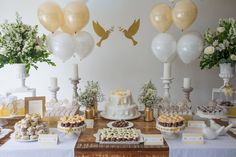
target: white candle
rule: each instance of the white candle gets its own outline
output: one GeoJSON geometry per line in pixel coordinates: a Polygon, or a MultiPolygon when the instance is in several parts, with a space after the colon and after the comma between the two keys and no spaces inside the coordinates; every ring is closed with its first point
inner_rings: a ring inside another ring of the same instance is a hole
{"type": "Polygon", "coordinates": [[[171,78],[171,64],[169,63],[164,63],[164,67],[163,78],[166,79],[171,78]]]}
{"type": "Polygon", "coordinates": [[[73,64],[73,72],[72,79],[74,80],[78,80],[79,78],[78,64],[73,64]]]}
{"type": "Polygon", "coordinates": [[[183,88],[186,89],[192,88],[191,87],[191,79],[189,78],[184,78],[183,84],[183,88]]]}
{"type": "Polygon", "coordinates": [[[58,81],[56,77],[51,77],[50,80],[51,84],[51,88],[57,88],[58,87],[57,84],[58,86],[58,81]]]}

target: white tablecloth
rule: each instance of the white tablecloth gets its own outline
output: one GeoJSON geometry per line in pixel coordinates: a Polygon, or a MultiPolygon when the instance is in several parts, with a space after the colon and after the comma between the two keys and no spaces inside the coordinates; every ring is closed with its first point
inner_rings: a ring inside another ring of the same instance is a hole
{"type": "Polygon", "coordinates": [[[77,140],[76,138],[72,139],[69,139],[63,138],[63,134],[59,132],[55,129],[52,129],[52,131],[58,134],[59,134],[59,141],[60,141],[58,145],[44,145],[37,142],[24,143],[20,142],[16,142],[16,141],[12,139],[10,140],[0,147],[0,157],[74,157],[74,150],[77,140]]]}
{"type": "Polygon", "coordinates": [[[169,146],[169,156],[172,157],[236,157],[236,140],[231,137],[227,135],[228,136],[221,136],[219,137],[215,140],[205,140],[205,144],[201,145],[193,145],[183,144],[181,140],[181,138],[175,139],[174,140],[166,139],[167,142],[169,146]]]}

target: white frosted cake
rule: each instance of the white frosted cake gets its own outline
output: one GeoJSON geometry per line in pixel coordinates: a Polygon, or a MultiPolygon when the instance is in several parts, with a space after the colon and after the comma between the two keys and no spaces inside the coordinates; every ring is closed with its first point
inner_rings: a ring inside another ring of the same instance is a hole
{"type": "Polygon", "coordinates": [[[118,120],[124,119],[122,120],[132,119],[136,118],[140,116],[140,114],[138,110],[138,106],[133,102],[132,97],[131,91],[129,90],[123,91],[125,90],[117,90],[110,95],[109,102],[105,105],[105,109],[103,113],[102,114],[104,118],[118,120]]]}

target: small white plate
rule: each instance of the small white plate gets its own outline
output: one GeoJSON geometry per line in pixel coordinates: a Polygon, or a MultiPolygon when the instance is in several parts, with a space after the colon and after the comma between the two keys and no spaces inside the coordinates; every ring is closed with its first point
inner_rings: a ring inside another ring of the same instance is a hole
{"type": "Polygon", "coordinates": [[[107,127],[112,128],[131,128],[135,125],[131,122],[127,121],[125,122],[128,122],[128,126],[124,127],[113,127],[115,126],[111,125],[117,121],[112,121],[108,123],[107,122],[107,127]]]}
{"type": "Polygon", "coordinates": [[[0,139],[4,138],[5,136],[9,134],[12,130],[10,129],[3,129],[2,127],[2,131],[0,133],[0,139]]]}

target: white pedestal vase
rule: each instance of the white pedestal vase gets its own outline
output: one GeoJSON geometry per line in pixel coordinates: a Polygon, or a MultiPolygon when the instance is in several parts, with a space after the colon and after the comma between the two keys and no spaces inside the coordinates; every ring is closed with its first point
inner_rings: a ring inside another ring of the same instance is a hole
{"type": "Polygon", "coordinates": [[[26,72],[25,64],[14,64],[14,66],[13,66],[16,70],[16,75],[19,80],[20,80],[19,82],[19,86],[17,88],[11,89],[11,90],[7,92],[7,95],[14,93],[31,93],[32,96],[36,96],[36,89],[32,88],[28,88],[30,87],[26,86],[26,78],[29,77],[29,73],[28,75],[26,72]]]}
{"type": "Polygon", "coordinates": [[[223,88],[227,85],[229,85],[230,80],[235,74],[235,66],[230,63],[222,63],[224,64],[220,64],[220,72],[219,77],[223,79],[224,83],[222,87],[220,88],[223,88]]]}
{"type": "Polygon", "coordinates": [[[225,101],[229,101],[233,103],[236,103],[235,98],[236,92],[235,88],[234,90],[231,84],[230,86],[230,79],[234,77],[235,73],[235,65],[233,65],[230,63],[219,64],[220,68],[220,70],[219,77],[223,79],[224,84],[219,88],[213,88],[212,91],[212,100],[219,102],[225,101]]]}

